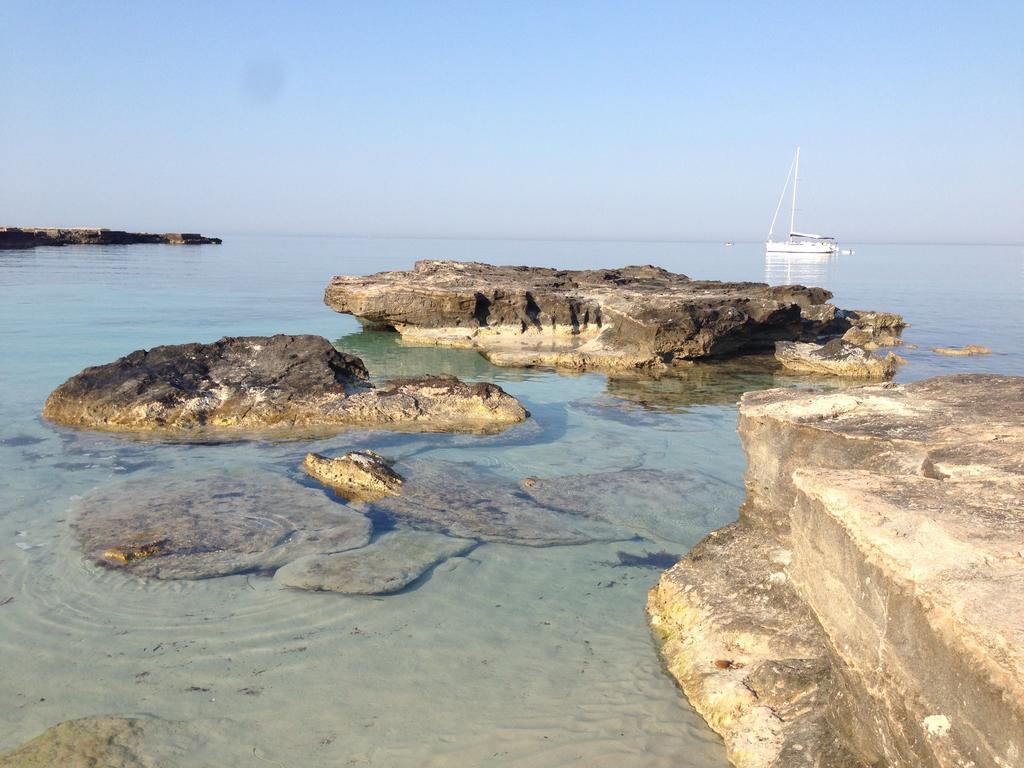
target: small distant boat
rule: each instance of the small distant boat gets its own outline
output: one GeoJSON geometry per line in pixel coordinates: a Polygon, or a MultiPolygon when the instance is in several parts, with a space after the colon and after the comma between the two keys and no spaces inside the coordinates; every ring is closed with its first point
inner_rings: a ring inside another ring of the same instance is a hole
{"type": "Polygon", "coordinates": [[[812,254],[831,255],[837,253],[837,244],[834,237],[796,231],[795,219],[800,152],[798,147],[775,212],[768,235],[766,243],[766,253],[799,254],[812,254]],[[782,242],[773,241],[774,229],[791,178],[792,180],[792,195],[790,224],[788,240],[782,242]]]}
{"type": "Polygon", "coordinates": [[[726,241],[724,244],[724,246],[729,247],[733,246],[735,244],[731,241],[726,241]]]}

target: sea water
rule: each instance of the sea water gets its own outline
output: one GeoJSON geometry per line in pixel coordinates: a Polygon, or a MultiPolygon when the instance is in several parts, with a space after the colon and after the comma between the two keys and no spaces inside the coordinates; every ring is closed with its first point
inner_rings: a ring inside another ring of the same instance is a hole
{"type": "Polygon", "coordinates": [[[421,257],[579,268],[651,263],[698,278],[816,284],[833,291],[839,307],[900,311],[911,324],[898,381],[962,372],[1024,373],[1024,247],[854,244],[854,256],[765,260],[761,244],[405,240],[228,236],[222,246],[70,247],[0,253],[0,753],[63,720],[102,714],[146,714],[179,723],[197,738],[185,765],[358,766],[723,766],[724,749],[662,669],[644,615],[646,593],[660,574],[620,555],[683,554],[706,533],[736,518],[745,463],[735,431],[736,401],[742,391],[792,383],[784,376],[733,373],[649,381],[494,367],[472,351],[405,346],[393,334],[362,332],[356,320],[325,308],[321,296],[330,276],[409,268],[421,257]],[[384,597],[356,597],[284,589],[266,577],[246,575],[195,581],[146,581],[84,560],[68,527],[71,500],[129,477],[141,481],[171,473],[259,470],[315,487],[298,469],[307,450],[335,455],[358,445],[395,457],[461,462],[500,482],[649,468],[685,477],[689,490],[637,525],[634,536],[617,542],[541,548],[490,543],[444,563],[403,593],[384,597]],[[433,372],[496,382],[527,404],[533,419],[498,436],[350,433],[318,441],[254,441],[216,445],[177,445],[54,428],[38,416],[47,393],[79,370],[154,345],[273,333],[316,333],[363,357],[375,378],[433,372]],[[954,358],[933,354],[932,346],[988,345],[991,356],[954,358]]]}

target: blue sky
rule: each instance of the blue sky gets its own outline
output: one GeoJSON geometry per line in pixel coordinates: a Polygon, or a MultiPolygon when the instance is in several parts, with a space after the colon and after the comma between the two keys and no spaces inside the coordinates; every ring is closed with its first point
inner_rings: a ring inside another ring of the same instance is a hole
{"type": "Polygon", "coordinates": [[[800,226],[854,240],[1024,242],[1024,3],[711,3],[499,2],[221,3],[61,2],[2,0],[0,12],[0,224],[93,225],[136,229],[325,234],[670,239],[756,239],[764,236],[796,144],[803,147],[800,226]]]}

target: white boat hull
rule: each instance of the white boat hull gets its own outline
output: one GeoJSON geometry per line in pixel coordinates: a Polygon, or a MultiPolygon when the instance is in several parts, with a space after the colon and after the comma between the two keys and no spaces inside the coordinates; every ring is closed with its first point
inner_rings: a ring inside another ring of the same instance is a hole
{"type": "Polygon", "coordinates": [[[774,242],[768,241],[765,246],[767,253],[812,254],[830,255],[836,253],[837,247],[834,242],[774,242]]]}

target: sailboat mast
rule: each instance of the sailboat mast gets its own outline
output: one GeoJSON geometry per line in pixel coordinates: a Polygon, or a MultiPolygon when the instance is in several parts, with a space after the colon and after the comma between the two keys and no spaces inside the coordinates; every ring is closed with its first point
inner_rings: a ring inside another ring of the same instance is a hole
{"type": "Polygon", "coordinates": [[[770,227],[767,239],[768,242],[772,242],[772,238],[774,233],[774,228],[776,224],[778,216],[781,210],[781,206],[784,200],[788,186],[794,170],[794,162],[791,162],[790,170],[787,173],[786,180],[777,205],[770,227]]]}
{"type": "Polygon", "coordinates": [[[797,146],[795,161],[795,167],[793,179],[792,200],[791,212],[790,235],[795,231],[795,217],[797,194],[797,186],[799,171],[800,148],[797,146]]]}

